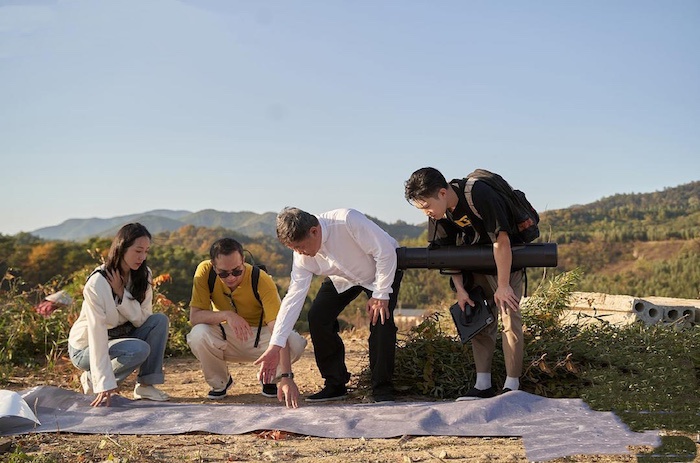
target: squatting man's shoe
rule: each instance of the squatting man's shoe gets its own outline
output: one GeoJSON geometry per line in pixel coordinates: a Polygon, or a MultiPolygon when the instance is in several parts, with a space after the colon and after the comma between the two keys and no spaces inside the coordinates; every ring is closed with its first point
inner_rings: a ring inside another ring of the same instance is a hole
{"type": "Polygon", "coordinates": [[[262,384],[262,390],[261,394],[265,397],[272,398],[276,398],[278,389],[277,390],[277,385],[273,383],[269,383],[267,384],[262,384]]]}
{"type": "Polygon", "coordinates": [[[213,400],[220,399],[225,397],[228,389],[229,388],[233,385],[233,380],[231,376],[229,376],[228,382],[224,388],[219,390],[215,389],[211,389],[208,393],[207,398],[213,400]]]}

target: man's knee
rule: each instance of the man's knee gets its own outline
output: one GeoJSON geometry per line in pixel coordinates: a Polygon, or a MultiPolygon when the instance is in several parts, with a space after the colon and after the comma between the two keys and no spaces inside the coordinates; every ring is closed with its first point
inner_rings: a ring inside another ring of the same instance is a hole
{"type": "Polygon", "coordinates": [[[201,346],[213,344],[213,338],[211,328],[211,326],[207,324],[198,324],[193,326],[191,330],[186,337],[188,344],[192,350],[194,350],[201,346]]]}
{"type": "Polygon", "coordinates": [[[290,351],[291,362],[296,362],[302,355],[307,345],[307,340],[302,336],[296,332],[292,332],[288,338],[288,342],[290,351]]]}
{"type": "Polygon", "coordinates": [[[393,318],[393,316],[391,316],[382,323],[379,319],[373,326],[370,322],[370,335],[372,335],[380,337],[395,336],[398,330],[393,318]]]}
{"type": "Polygon", "coordinates": [[[320,309],[315,311],[311,310],[309,311],[308,316],[309,331],[313,334],[318,334],[337,333],[340,329],[340,325],[337,317],[330,316],[327,310],[320,309]]]}
{"type": "Polygon", "coordinates": [[[501,315],[501,319],[504,333],[514,333],[522,336],[523,328],[522,313],[519,311],[514,311],[510,310],[508,314],[504,315],[501,315]]]}

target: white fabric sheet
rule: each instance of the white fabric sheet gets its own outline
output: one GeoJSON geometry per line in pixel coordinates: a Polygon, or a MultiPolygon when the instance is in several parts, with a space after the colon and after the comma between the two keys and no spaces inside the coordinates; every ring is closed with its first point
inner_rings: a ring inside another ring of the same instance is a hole
{"type": "Polygon", "coordinates": [[[657,431],[633,432],[613,413],[592,411],[581,399],[548,399],[520,391],[516,391],[488,399],[466,402],[399,402],[387,404],[303,405],[298,409],[287,409],[279,405],[194,404],[140,401],[132,401],[117,395],[110,410],[88,406],[93,396],[48,386],[41,386],[22,392],[24,400],[35,405],[41,426],[0,430],[0,435],[30,432],[53,432],[135,434],[178,434],[199,431],[221,434],[240,434],[261,430],[281,430],[306,435],[330,438],[390,438],[404,435],[425,436],[463,436],[522,437],[528,460],[541,461],[578,454],[627,454],[629,445],[660,446],[660,438],[657,431]]]}

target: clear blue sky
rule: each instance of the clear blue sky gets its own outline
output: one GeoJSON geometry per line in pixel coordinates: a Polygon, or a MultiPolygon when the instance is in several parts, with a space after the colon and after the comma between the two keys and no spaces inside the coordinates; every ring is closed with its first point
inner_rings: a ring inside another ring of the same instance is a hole
{"type": "Polygon", "coordinates": [[[292,205],[314,212],[349,206],[389,222],[424,223],[424,217],[403,199],[403,183],[416,168],[434,165],[449,178],[462,177],[478,166],[496,171],[525,192],[539,211],[588,203],[617,193],[650,192],[700,179],[700,3],[696,0],[642,1],[296,0],[148,0],[0,1],[0,233],[11,234],[57,224],[69,218],[109,217],[161,208],[169,209],[274,212],[292,205]]]}

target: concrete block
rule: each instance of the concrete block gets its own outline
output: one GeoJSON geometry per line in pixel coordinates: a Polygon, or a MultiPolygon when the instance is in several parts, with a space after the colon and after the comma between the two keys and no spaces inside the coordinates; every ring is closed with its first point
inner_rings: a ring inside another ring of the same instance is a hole
{"type": "Polygon", "coordinates": [[[663,321],[664,313],[663,309],[647,301],[640,299],[636,299],[633,307],[633,311],[639,320],[648,325],[652,325],[663,321]]]}
{"type": "Polygon", "coordinates": [[[565,315],[566,321],[574,321],[578,312],[592,316],[598,316],[605,315],[604,319],[614,323],[630,323],[638,320],[648,325],[660,323],[675,324],[679,327],[687,327],[700,323],[700,299],[686,299],[659,297],[652,296],[641,298],[625,295],[611,295],[603,293],[579,292],[573,292],[570,299],[569,310],[565,315]]]}

